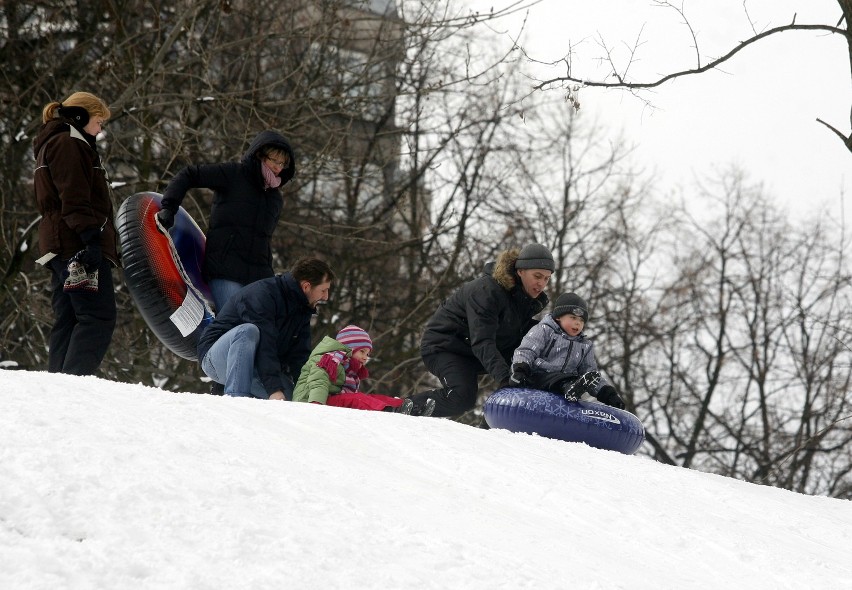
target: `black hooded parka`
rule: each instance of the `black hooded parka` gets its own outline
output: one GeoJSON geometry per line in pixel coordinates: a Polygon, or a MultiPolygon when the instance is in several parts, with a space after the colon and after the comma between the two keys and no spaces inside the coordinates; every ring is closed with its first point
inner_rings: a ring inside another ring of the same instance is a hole
{"type": "Polygon", "coordinates": [[[265,188],[259,153],[264,146],[274,147],[288,154],[290,164],[279,173],[283,186],[295,175],[295,155],[288,141],[277,132],[266,130],[255,137],[240,162],[187,166],[176,175],[165,190],[162,201],[162,207],[176,211],[190,188],[206,188],[214,190],[203,269],[205,280],[224,279],[246,284],[273,276],[271,240],[283,209],[283,198],[279,188],[265,188]]]}

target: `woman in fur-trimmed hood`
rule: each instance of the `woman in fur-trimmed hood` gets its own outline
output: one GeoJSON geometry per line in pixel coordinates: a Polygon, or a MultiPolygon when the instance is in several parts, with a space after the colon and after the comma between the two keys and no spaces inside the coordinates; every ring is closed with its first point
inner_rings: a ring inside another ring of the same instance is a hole
{"type": "Polygon", "coordinates": [[[428,370],[440,379],[442,388],[414,395],[415,414],[434,402],[433,416],[457,416],[473,408],[476,403],[478,376],[487,373],[499,384],[507,383],[510,376],[510,363],[513,352],[527,332],[537,323],[533,318],[547,306],[548,300],[544,290],[555,267],[551,251],[539,244],[529,244],[520,250],[514,249],[501,252],[495,263],[486,265],[483,275],[464,284],[442,303],[427,323],[421,342],[421,355],[428,370]]]}

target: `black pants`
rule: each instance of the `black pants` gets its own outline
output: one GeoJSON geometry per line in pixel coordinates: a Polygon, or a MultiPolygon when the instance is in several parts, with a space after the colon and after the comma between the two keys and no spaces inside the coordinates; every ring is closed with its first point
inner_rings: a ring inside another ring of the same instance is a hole
{"type": "Polygon", "coordinates": [[[432,417],[452,417],[460,415],[474,407],[476,403],[478,391],[478,377],[486,372],[482,365],[477,359],[450,353],[439,352],[422,356],[426,368],[440,380],[443,387],[439,389],[418,393],[411,397],[415,404],[422,404],[428,398],[435,399],[436,405],[432,417]]]}
{"type": "Polygon", "coordinates": [[[50,263],[52,274],[52,304],[55,320],[49,339],[48,371],[79,375],[93,375],[100,365],[109,347],[116,322],[116,306],[111,263],[105,258],[99,267],[98,292],[81,291],[66,293],[63,289],[64,280],[68,277],[67,261],[60,261],[55,257],[50,263]]]}
{"type": "Polygon", "coordinates": [[[557,372],[552,372],[548,373],[536,373],[532,374],[527,382],[530,388],[557,393],[561,394],[564,388],[567,384],[576,380],[577,376],[569,376],[563,373],[557,372]]]}

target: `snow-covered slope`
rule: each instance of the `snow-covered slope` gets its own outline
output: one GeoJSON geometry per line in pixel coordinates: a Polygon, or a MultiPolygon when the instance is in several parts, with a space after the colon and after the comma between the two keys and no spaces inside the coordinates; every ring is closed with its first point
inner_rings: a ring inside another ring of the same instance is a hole
{"type": "Polygon", "coordinates": [[[172,393],[145,386],[35,372],[0,371],[0,589],[111,588],[318,588],[602,588],[660,589],[665,588],[852,588],[852,502],[795,494],[573,444],[495,430],[481,430],[444,420],[298,404],[172,393]]]}

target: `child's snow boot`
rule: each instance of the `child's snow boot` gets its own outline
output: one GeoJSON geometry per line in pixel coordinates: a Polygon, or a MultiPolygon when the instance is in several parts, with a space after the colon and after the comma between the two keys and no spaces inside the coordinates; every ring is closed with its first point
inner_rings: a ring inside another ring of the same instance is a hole
{"type": "Polygon", "coordinates": [[[593,396],[596,391],[597,387],[601,379],[599,372],[595,371],[589,371],[573,381],[567,383],[563,386],[562,393],[567,401],[578,401],[585,392],[593,396]]]}

